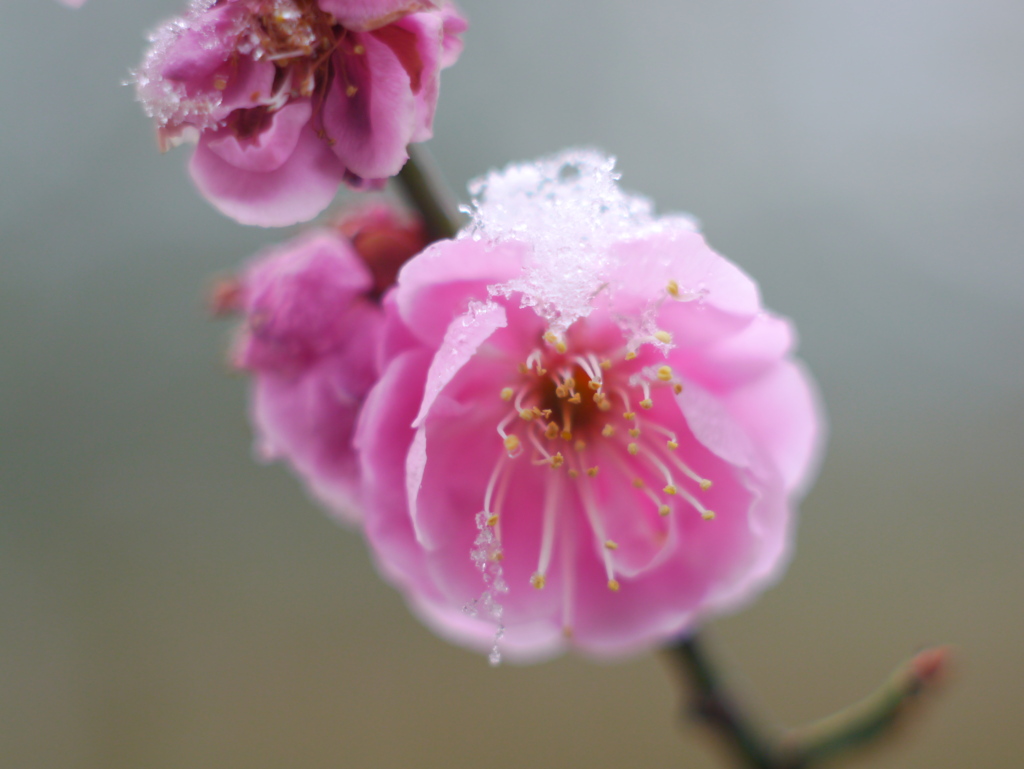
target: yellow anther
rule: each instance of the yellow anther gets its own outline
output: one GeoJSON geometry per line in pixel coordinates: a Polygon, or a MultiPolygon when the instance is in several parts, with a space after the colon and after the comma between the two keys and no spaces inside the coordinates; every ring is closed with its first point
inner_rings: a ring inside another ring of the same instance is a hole
{"type": "Polygon", "coordinates": [[[602,435],[605,437],[610,437],[614,434],[615,430],[614,426],[610,424],[606,424],[602,430],[602,435]]]}
{"type": "Polygon", "coordinates": [[[523,408],[519,413],[520,418],[526,421],[532,421],[536,415],[535,411],[532,409],[527,409],[523,408]]]}
{"type": "Polygon", "coordinates": [[[663,491],[670,495],[677,495],[677,487],[671,484],[669,484],[664,487],[663,491]]]}
{"type": "Polygon", "coordinates": [[[680,294],[678,282],[674,280],[669,280],[666,289],[670,296],[674,298],[679,298],[680,294]]]}
{"type": "Polygon", "coordinates": [[[608,359],[604,359],[600,361],[600,367],[604,370],[609,370],[612,365],[611,361],[608,359]]]}
{"type": "Polygon", "coordinates": [[[497,514],[493,514],[487,518],[486,525],[489,526],[493,526],[498,523],[499,517],[497,514]]]}
{"type": "Polygon", "coordinates": [[[353,52],[357,55],[363,55],[366,49],[363,45],[358,44],[353,47],[353,52]]]}
{"type": "Polygon", "coordinates": [[[547,409],[541,410],[537,407],[535,407],[535,413],[536,413],[546,419],[550,418],[552,411],[551,409],[547,409]]]}
{"type": "Polygon", "coordinates": [[[543,368],[539,364],[537,368],[537,373],[539,376],[543,376],[547,373],[547,369],[543,368]]]}
{"type": "Polygon", "coordinates": [[[677,449],[679,445],[677,441],[673,439],[669,439],[666,444],[669,449],[673,450],[677,449]]]}
{"type": "Polygon", "coordinates": [[[614,579],[610,579],[607,584],[609,589],[613,592],[618,592],[620,589],[620,585],[618,581],[614,579]]]}
{"type": "Polygon", "coordinates": [[[714,512],[710,510],[705,510],[701,512],[702,518],[707,521],[714,520],[716,516],[714,512]]]}
{"type": "Polygon", "coordinates": [[[568,441],[572,440],[572,433],[570,429],[565,429],[561,431],[561,436],[563,440],[568,441]]]}
{"type": "Polygon", "coordinates": [[[556,439],[559,435],[560,431],[558,425],[553,422],[549,422],[545,430],[545,436],[548,440],[552,440],[556,439]]]}
{"type": "Polygon", "coordinates": [[[635,412],[629,411],[623,413],[623,418],[628,421],[632,421],[636,416],[635,412]]]}
{"type": "Polygon", "coordinates": [[[501,390],[500,396],[502,400],[507,401],[511,400],[514,394],[514,389],[510,387],[506,387],[501,390]]]}
{"type": "Polygon", "coordinates": [[[632,485],[637,488],[641,488],[645,485],[643,479],[637,477],[632,480],[632,485]]]}
{"type": "Polygon", "coordinates": [[[662,365],[664,366],[659,367],[656,373],[657,378],[662,381],[667,382],[671,380],[673,375],[671,368],[666,365],[662,365]]]}
{"type": "Polygon", "coordinates": [[[711,480],[706,479],[702,479],[699,483],[701,490],[706,491],[710,489],[713,485],[711,480]]]}
{"type": "Polygon", "coordinates": [[[518,363],[518,369],[519,373],[524,374],[528,373],[530,370],[528,366],[524,363],[518,363]]]}
{"type": "Polygon", "coordinates": [[[573,479],[578,478],[578,473],[579,472],[574,469],[569,469],[567,472],[569,478],[573,479]]]}
{"type": "Polygon", "coordinates": [[[226,78],[220,77],[216,77],[213,82],[213,87],[217,90],[223,91],[227,88],[228,82],[226,78]]]}
{"type": "Polygon", "coordinates": [[[539,590],[544,588],[546,584],[546,578],[544,574],[537,572],[531,576],[530,580],[530,584],[535,588],[539,590]]]}
{"type": "Polygon", "coordinates": [[[653,335],[656,340],[665,344],[669,344],[672,340],[672,336],[669,332],[662,330],[657,330],[653,335]]]}
{"type": "Polygon", "coordinates": [[[575,442],[574,447],[577,452],[582,452],[586,447],[586,442],[581,439],[575,442]]]}
{"type": "Polygon", "coordinates": [[[552,469],[556,469],[560,467],[564,464],[564,456],[559,452],[552,456],[550,462],[552,469]]]}
{"type": "Polygon", "coordinates": [[[669,515],[671,511],[669,506],[663,503],[659,508],[659,513],[661,516],[665,516],[669,515]]]}
{"type": "Polygon", "coordinates": [[[618,545],[615,541],[611,540],[607,540],[604,544],[605,548],[609,550],[614,550],[618,549],[618,545]]]}
{"type": "Polygon", "coordinates": [[[564,383],[567,388],[571,391],[575,390],[576,382],[574,378],[570,376],[565,379],[564,383]]]}
{"type": "Polygon", "coordinates": [[[581,403],[581,394],[577,392],[568,399],[568,402],[577,405],[581,403]]]}
{"type": "Polygon", "coordinates": [[[597,405],[600,411],[609,411],[611,408],[611,402],[606,399],[601,399],[603,400],[597,401],[597,405]]]}
{"type": "Polygon", "coordinates": [[[510,453],[517,451],[520,447],[520,441],[518,437],[514,435],[508,435],[504,440],[504,445],[507,451],[510,453]]]}
{"type": "Polygon", "coordinates": [[[558,353],[564,354],[567,350],[567,344],[563,341],[559,340],[559,341],[555,343],[555,348],[558,353]]]}
{"type": "Polygon", "coordinates": [[[624,356],[625,360],[632,360],[636,358],[638,354],[634,351],[629,351],[624,356]]]}
{"type": "Polygon", "coordinates": [[[641,432],[639,428],[632,428],[628,431],[630,436],[635,438],[640,436],[641,432]]]}
{"type": "Polygon", "coordinates": [[[558,337],[556,336],[554,332],[550,330],[544,333],[543,338],[546,342],[553,344],[557,341],[558,337]]]}
{"type": "Polygon", "coordinates": [[[555,393],[558,398],[563,398],[567,397],[568,393],[568,389],[563,385],[560,385],[556,387],[555,393]]]}
{"type": "Polygon", "coordinates": [[[640,402],[641,409],[650,410],[653,406],[653,402],[651,398],[646,398],[640,402]]]}
{"type": "Polygon", "coordinates": [[[599,471],[599,466],[593,466],[586,470],[588,477],[596,477],[599,471]]]}
{"type": "Polygon", "coordinates": [[[639,449],[638,443],[632,442],[627,445],[627,450],[629,454],[634,456],[638,454],[639,449]]]}
{"type": "Polygon", "coordinates": [[[591,379],[588,383],[589,388],[595,391],[599,390],[602,385],[601,381],[591,379]]]}
{"type": "Polygon", "coordinates": [[[504,556],[503,551],[498,550],[491,555],[490,560],[494,562],[499,562],[503,560],[504,556]]]}
{"type": "Polygon", "coordinates": [[[349,84],[346,88],[345,92],[347,97],[351,98],[358,92],[358,88],[354,85],[349,84]]]}
{"type": "Polygon", "coordinates": [[[677,382],[673,384],[673,390],[676,395],[682,394],[684,388],[682,384],[677,382]]]}

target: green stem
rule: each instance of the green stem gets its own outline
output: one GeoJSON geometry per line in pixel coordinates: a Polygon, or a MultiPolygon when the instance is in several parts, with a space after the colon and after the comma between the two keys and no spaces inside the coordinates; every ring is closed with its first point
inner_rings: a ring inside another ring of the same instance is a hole
{"type": "Polygon", "coordinates": [[[454,237],[458,230],[462,219],[452,196],[429,153],[424,147],[411,144],[408,148],[409,159],[396,178],[409,202],[422,216],[431,242],[454,237]]]}
{"type": "Polygon", "coordinates": [[[782,737],[780,745],[787,760],[786,767],[805,767],[818,764],[837,756],[868,745],[893,731],[894,727],[903,722],[923,693],[932,689],[939,683],[948,665],[950,651],[948,647],[938,647],[923,650],[896,669],[878,689],[864,699],[832,715],[806,726],[792,730],[782,737]]]}
{"type": "Polygon", "coordinates": [[[693,636],[666,649],[672,663],[682,674],[693,692],[690,711],[718,733],[741,767],[748,769],[805,769],[873,743],[891,732],[897,723],[902,723],[922,694],[936,686],[948,666],[949,648],[941,647],[924,650],[899,667],[876,691],[863,700],[833,715],[811,724],[785,733],[777,739],[767,739],[730,695],[698,638],[693,636]]]}

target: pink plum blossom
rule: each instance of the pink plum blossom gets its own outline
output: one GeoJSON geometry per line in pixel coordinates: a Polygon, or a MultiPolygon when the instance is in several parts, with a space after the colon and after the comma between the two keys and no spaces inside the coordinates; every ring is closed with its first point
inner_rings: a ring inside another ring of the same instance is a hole
{"type": "Polygon", "coordinates": [[[58,0],[60,3],[72,8],[78,8],[82,6],[87,0],[58,0]]]}
{"type": "Polygon", "coordinates": [[[193,0],[184,16],[167,21],[151,37],[152,45],[135,75],[138,99],[156,123],[161,149],[186,141],[198,142],[189,167],[196,186],[220,211],[244,224],[283,226],[313,218],[329,204],[342,181],[355,188],[377,188],[407,162],[407,144],[430,139],[441,69],[455,63],[466,24],[450,3],[439,5],[432,0],[193,0]]]}
{"type": "Polygon", "coordinates": [[[336,229],[320,228],[260,254],[238,280],[216,293],[216,308],[244,313],[245,323],[233,352],[234,364],[252,373],[252,418],[257,434],[257,450],[264,459],[284,459],[309,485],[313,493],[345,521],[358,518],[358,462],[350,443],[361,402],[377,377],[377,350],[384,317],[378,299],[386,281],[392,282],[398,265],[423,247],[422,225],[403,221],[387,206],[375,205],[348,214],[336,229]]]}
{"type": "Polygon", "coordinates": [[[456,642],[522,662],[543,658],[571,646],[600,657],[636,652],[686,633],[711,616],[740,607],[779,578],[790,556],[798,499],[813,475],[824,429],[813,383],[791,354],[796,340],[790,322],[763,309],[756,284],[743,271],[711,249],[688,217],[655,217],[648,202],[620,191],[612,160],[586,150],[497,171],[475,185],[474,221],[457,239],[436,243],[402,267],[396,287],[385,297],[380,376],[361,412],[355,439],[361,465],[365,531],[380,567],[429,626],[456,642]]]}

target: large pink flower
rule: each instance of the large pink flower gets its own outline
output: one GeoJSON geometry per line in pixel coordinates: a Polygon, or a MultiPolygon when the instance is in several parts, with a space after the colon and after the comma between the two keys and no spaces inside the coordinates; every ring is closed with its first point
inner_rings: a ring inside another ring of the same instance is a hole
{"type": "Polygon", "coordinates": [[[398,172],[407,159],[407,144],[430,139],[441,71],[458,57],[465,23],[449,2],[440,7],[434,0],[193,0],[187,13],[162,25],[151,37],[153,44],[135,75],[138,97],[156,124],[162,148],[187,140],[198,141],[190,172],[200,191],[222,212],[247,225],[282,226],[313,218],[327,206],[343,181],[354,187],[374,187],[398,172]]]}
{"type": "Polygon", "coordinates": [[[380,566],[431,627],[460,643],[522,660],[537,659],[572,645],[597,656],[632,652],[685,633],[708,616],[741,606],[778,577],[788,558],[795,520],[795,502],[812,473],[824,429],[812,383],[790,354],[794,341],[790,323],[763,310],[754,281],[709,248],[689,218],[654,218],[647,202],[620,192],[610,160],[590,152],[576,152],[495,173],[476,186],[475,222],[459,239],[435,244],[403,267],[396,289],[387,296],[381,377],[367,398],[355,435],[363,474],[364,527],[380,566]]]}

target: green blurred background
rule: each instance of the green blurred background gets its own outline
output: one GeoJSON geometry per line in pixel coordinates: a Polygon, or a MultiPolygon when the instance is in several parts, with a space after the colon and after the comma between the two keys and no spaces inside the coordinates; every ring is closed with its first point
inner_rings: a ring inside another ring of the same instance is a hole
{"type": "MultiPolygon", "coordinates": [[[[48,0],[14,0],[0,29],[0,686],[0,765],[14,769],[517,767],[717,767],[717,755],[697,730],[677,728],[677,694],[656,654],[607,665],[572,656],[538,666],[489,668],[485,660],[432,637],[377,576],[358,535],[327,520],[284,468],[253,463],[244,383],[222,365],[229,328],[207,320],[201,300],[209,278],[288,234],[237,226],[216,213],[189,186],[185,149],[160,157],[150,127],[123,81],[142,53],[143,31],[180,7],[174,0],[92,0],[77,13],[48,0]]],[[[745,613],[715,622],[707,634],[753,702],[780,723],[800,723],[864,695],[900,660],[924,644],[949,641],[958,647],[957,675],[904,740],[870,757],[864,766],[932,768],[1024,766],[1024,566],[1024,214],[1024,5],[1017,0],[771,0],[767,2],[572,0],[463,0],[472,24],[462,62],[445,74],[432,151],[455,187],[495,166],[587,142],[617,154],[625,186],[653,196],[661,211],[689,210],[700,217],[711,243],[759,279],[768,305],[794,318],[830,411],[832,437],[820,480],[805,501],[796,558],[785,580],[745,613]]]]}

